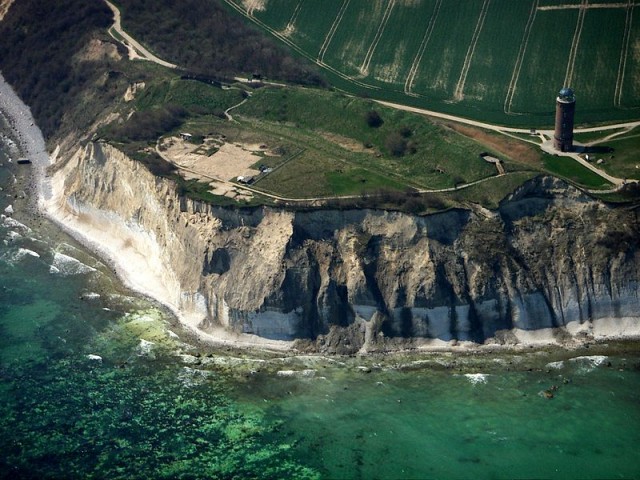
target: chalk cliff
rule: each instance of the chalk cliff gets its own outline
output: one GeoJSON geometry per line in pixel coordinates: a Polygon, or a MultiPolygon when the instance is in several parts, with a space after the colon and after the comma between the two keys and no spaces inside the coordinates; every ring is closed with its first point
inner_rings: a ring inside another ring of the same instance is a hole
{"type": "Polygon", "coordinates": [[[535,178],[504,200],[499,210],[454,210],[423,217],[385,211],[361,210],[324,210],[297,212],[269,208],[235,209],[216,207],[179,197],[172,182],[156,178],[111,145],[90,143],[54,166],[48,208],[54,215],[84,232],[87,238],[120,263],[121,268],[146,282],[142,289],[189,314],[192,326],[206,331],[217,325],[231,331],[284,340],[302,339],[307,348],[343,353],[466,341],[481,343],[532,343],[551,340],[566,342],[612,336],[632,336],[640,334],[640,226],[637,209],[612,208],[551,177],[535,178]]]}

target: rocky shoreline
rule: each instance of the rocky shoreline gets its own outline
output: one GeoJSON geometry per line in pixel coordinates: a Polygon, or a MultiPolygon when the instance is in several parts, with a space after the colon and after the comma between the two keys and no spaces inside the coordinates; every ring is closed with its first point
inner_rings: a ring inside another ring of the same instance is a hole
{"type": "MultiPolygon", "coordinates": [[[[461,255],[451,248],[453,240],[450,222],[466,224],[468,214],[423,220],[393,214],[385,220],[377,214],[364,212],[355,215],[368,225],[366,232],[348,219],[356,213],[347,212],[335,219],[329,212],[310,214],[307,221],[276,212],[242,214],[243,219],[231,218],[232,212],[218,211],[177,197],[169,183],[152,178],[142,167],[110,147],[91,144],[61,156],[54,173],[46,174],[51,162],[43,138],[28,109],[0,77],[0,109],[6,114],[25,154],[33,161],[33,180],[40,210],[67,232],[108,262],[126,286],[167,306],[199,341],[208,345],[320,354],[376,354],[390,352],[513,352],[557,346],[574,349],[597,342],[639,337],[640,323],[627,315],[620,318],[607,318],[608,307],[588,299],[590,307],[604,309],[605,315],[582,321],[581,294],[568,290],[556,300],[561,311],[581,318],[556,325],[557,320],[529,319],[535,313],[550,315],[531,303],[538,298],[528,298],[526,277],[509,286],[496,305],[487,291],[474,301],[473,319],[459,300],[449,305],[446,297],[463,287],[454,285],[447,296],[438,282],[450,282],[463,271],[441,272],[431,279],[427,262],[417,271],[410,261],[420,252],[431,263],[440,254],[447,263],[461,255]],[[317,340],[280,334],[306,322],[301,316],[313,302],[322,307],[328,323],[317,332],[317,340]],[[420,298],[421,305],[402,305],[396,295],[398,278],[411,283],[432,282],[436,299],[420,298]],[[325,269],[314,263],[334,256],[328,269],[344,273],[321,281],[325,292],[296,304],[309,295],[306,276],[313,277],[313,269],[325,269]],[[425,332],[404,338],[396,332],[380,337],[381,314],[386,310],[388,328],[403,329],[410,317],[413,327],[425,332]],[[514,324],[502,334],[493,336],[502,326],[499,303],[517,301],[514,324]],[[468,322],[481,315],[488,315],[484,342],[470,342],[468,322]],[[301,233],[317,245],[306,254],[290,248],[291,242],[301,242],[301,233]],[[144,198],[130,198],[124,211],[122,197],[135,181],[144,198]],[[99,185],[100,198],[91,190],[106,177],[118,178],[117,183],[99,185]],[[340,288],[353,289],[346,304],[339,292],[340,288]],[[383,258],[395,250],[403,252],[398,261],[383,258]],[[236,291],[247,282],[256,284],[249,292],[236,291]],[[328,223],[334,235],[315,229],[328,223]],[[296,300],[286,292],[302,289],[296,300]],[[378,272],[367,270],[366,263],[381,268],[378,272]],[[341,317],[349,309],[356,320],[341,317]],[[104,163],[114,162],[109,171],[102,171],[104,163]],[[374,258],[370,248],[382,249],[374,258]],[[378,289],[368,290],[374,282],[379,282],[378,289]],[[176,243],[167,243],[168,237],[175,237],[176,243]],[[277,230],[282,238],[272,238],[277,230]],[[575,298],[562,300],[564,294],[575,298]],[[446,326],[452,316],[454,325],[446,326]]],[[[549,200],[534,199],[532,204],[525,192],[515,196],[502,212],[514,222],[526,214],[522,210],[549,200]]],[[[472,276],[463,280],[484,289],[491,287],[477,282],[482,270],[470,263],[472,276]]],[[[585,204],[583,199],[559,196],[557,202],[585,204]]],[[[473,236],[465,241],[475,249],[473,236]]],[[[559,188],[551,183],[545,189],[559,188]]],[[[533,242],[525,236],[520,241],[533,242]]]]}

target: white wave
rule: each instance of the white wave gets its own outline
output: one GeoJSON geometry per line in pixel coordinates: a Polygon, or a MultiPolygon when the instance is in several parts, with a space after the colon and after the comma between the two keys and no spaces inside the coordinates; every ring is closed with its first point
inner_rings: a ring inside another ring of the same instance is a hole
{"type": "Polygon", "coordinates": [[[19,248],[18,250],[9,251],[0,257],[0,261],[1,260],[12,266],[18,263],[26,257],[30,256],[38,258],[41,256],[39,254],[31,250],[23,248],[19,248]]]}
{"type": "Polygon", "coordinates": [[[600,355],[594,355],[592,356],[581,356],[570,359],[570,361],[579,365],[583,371],[589,372],[602,365],[608,360],[608,356],[600,355]]]}
{"type": "Polygon", "coordinates": [[[289,370],[285,370],[277,371],[276,375],[282,377],[314,377],[316,373],[316,370],[310,369],[300,370],[302,371],[289,370]]]}
{"type": "Polygon", "coordinates": [[[78,260],[62,253],[56,252],[54,255],[53,262],[50,268],[50,273],[66,276],[91,273],[96,271],[96,269],[84,264],[78,260]]]}
{"type": "Polygon", "coordinates": [[[546,365],[546,368],[550,369],[554,369],[558,370],[564,368],[564,362],[562,361],[559,361],[555,362],[551,362],[546,365]]]}
{"type": "Polygon", "coordinates": [[[464,374],[464,376],[468,379],[470,383],[474,385],[481,384],[486,384],[487,380],[488,374],[478,373],[474,373],[476,374],[464,374]]]}
{"type": "Polygon", "coordinates": [[[89,300],[94,300],[100,298],[101,296],[100,294],[93,292],[86,292],[88,293],[83,293],[81,296],[82,299],[89,300]]]}
{"type": "Polygon", "coordinates": [[[31,229],[25,225],[10,217],[7,217],[3,215],[0,216],[2,220],[2,225],[7,228],[21,230],[25,232],[31,232],[31,229]]]}
{"type": "Polygon", "coordinates": [[[20,233],[13,231],[9,231],[6,236],[6,239],[10,242],[14,242],[19,239],[23,237],[22,236],[20,233]]]}

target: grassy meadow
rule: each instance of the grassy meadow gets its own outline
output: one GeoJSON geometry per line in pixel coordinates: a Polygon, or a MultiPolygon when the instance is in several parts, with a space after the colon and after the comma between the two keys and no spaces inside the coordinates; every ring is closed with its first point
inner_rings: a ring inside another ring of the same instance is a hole
{"type": "MultiPolygon", "coordinates": [[[[257,195],[250,202],[240,201],[244,205],[269,204],[276,200],[271,196],[302,200],[332,199],[344,205],[398,208],[418,213],[474,202],[491,208],[526,180],[536,175],[550,173],[586,189],[609,189],[610,185],[591,171],[568,159],[544,154],[536,145],[519,138],[443,120],[434,120],[424,116],[386,107],[371,100],[333,91],[290,86],[252,89],[239,84],[224,89],[198,81],[182,79],[177,74],[166,72],[150,79],[132,102],[124,105],[124,118],[102,128],[99,136],[112,142],[159,175],[174,178],[183,193],[197,199],[225,205],[235,203],[230,198],[214,196],[207,182],[184,181],[176,168],[162,160],[155,152],[157,138],[186,131],[194,135],[194,152],[205,135],[217,135],[236,145],[268,145],[269,153],[263,152],[253,168],[268,167],[270,172],[259,176],[253,185],[257,195]],[[495,166],[483,160],[480,155],[485,152],[501,159],[506,175],[499,175],[495,166]],[[235,105],[231,122],[224,114],[224,110],[235,105]]],[[[637,136],[632,132],[617,140],[606,140],[613,148],[615,161],[608,159],[605,167],[615,174],[635,170],[633,151],[637,151],[637,136]]],[[[584,141],[602,139],[606,132],[584,133],[584,141]]]]}
{"type": "Polygon", "coordinates": [[[636,118],[640,109],[640,57],[635,53],[640,39],[640,22],[632,15],[638,8],[619,1],[588,2],[583,9],[579,0],[411,0],[328,0],[320,3],[309,0],[266,0],[262,2],[245,2],[241,0],[223,0],[268,32],[279,38],[295,51],[322,66],[326,75],[336,87],[349,92],[503,124],[542,127],[553,123],[554,100],[557,91],[566,84],[574,88],[578,98],[577,123],[593,123],[636,118]]]}

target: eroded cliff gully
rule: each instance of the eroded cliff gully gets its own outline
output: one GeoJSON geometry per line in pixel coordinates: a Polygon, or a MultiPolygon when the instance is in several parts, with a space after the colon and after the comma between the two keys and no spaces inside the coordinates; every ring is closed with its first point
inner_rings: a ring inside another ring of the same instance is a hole
{"type": "Polygon", "coordinates": [[[610,207],[551,177],[535,178],[506,199],[498,210],[454,210],[423,217],[394,212],[365,210],[324,210],[297,212],[267,208],[235,209],[216,207],[179,197],[171,181],[156,178],[138,164],[108,144],[90,143],[53,167],[50,211],[99,247],[148,292],[194,318],[191,325],[206,331],[214,327],[274,339],[299,341],[298,345],[327,352],[348,353],[466,341],[503,344],[524,344],[550,340],[568,342],[615,336],[628,337],[640,333],[639,265],[640,226],[637,209],[610,207]]]}

